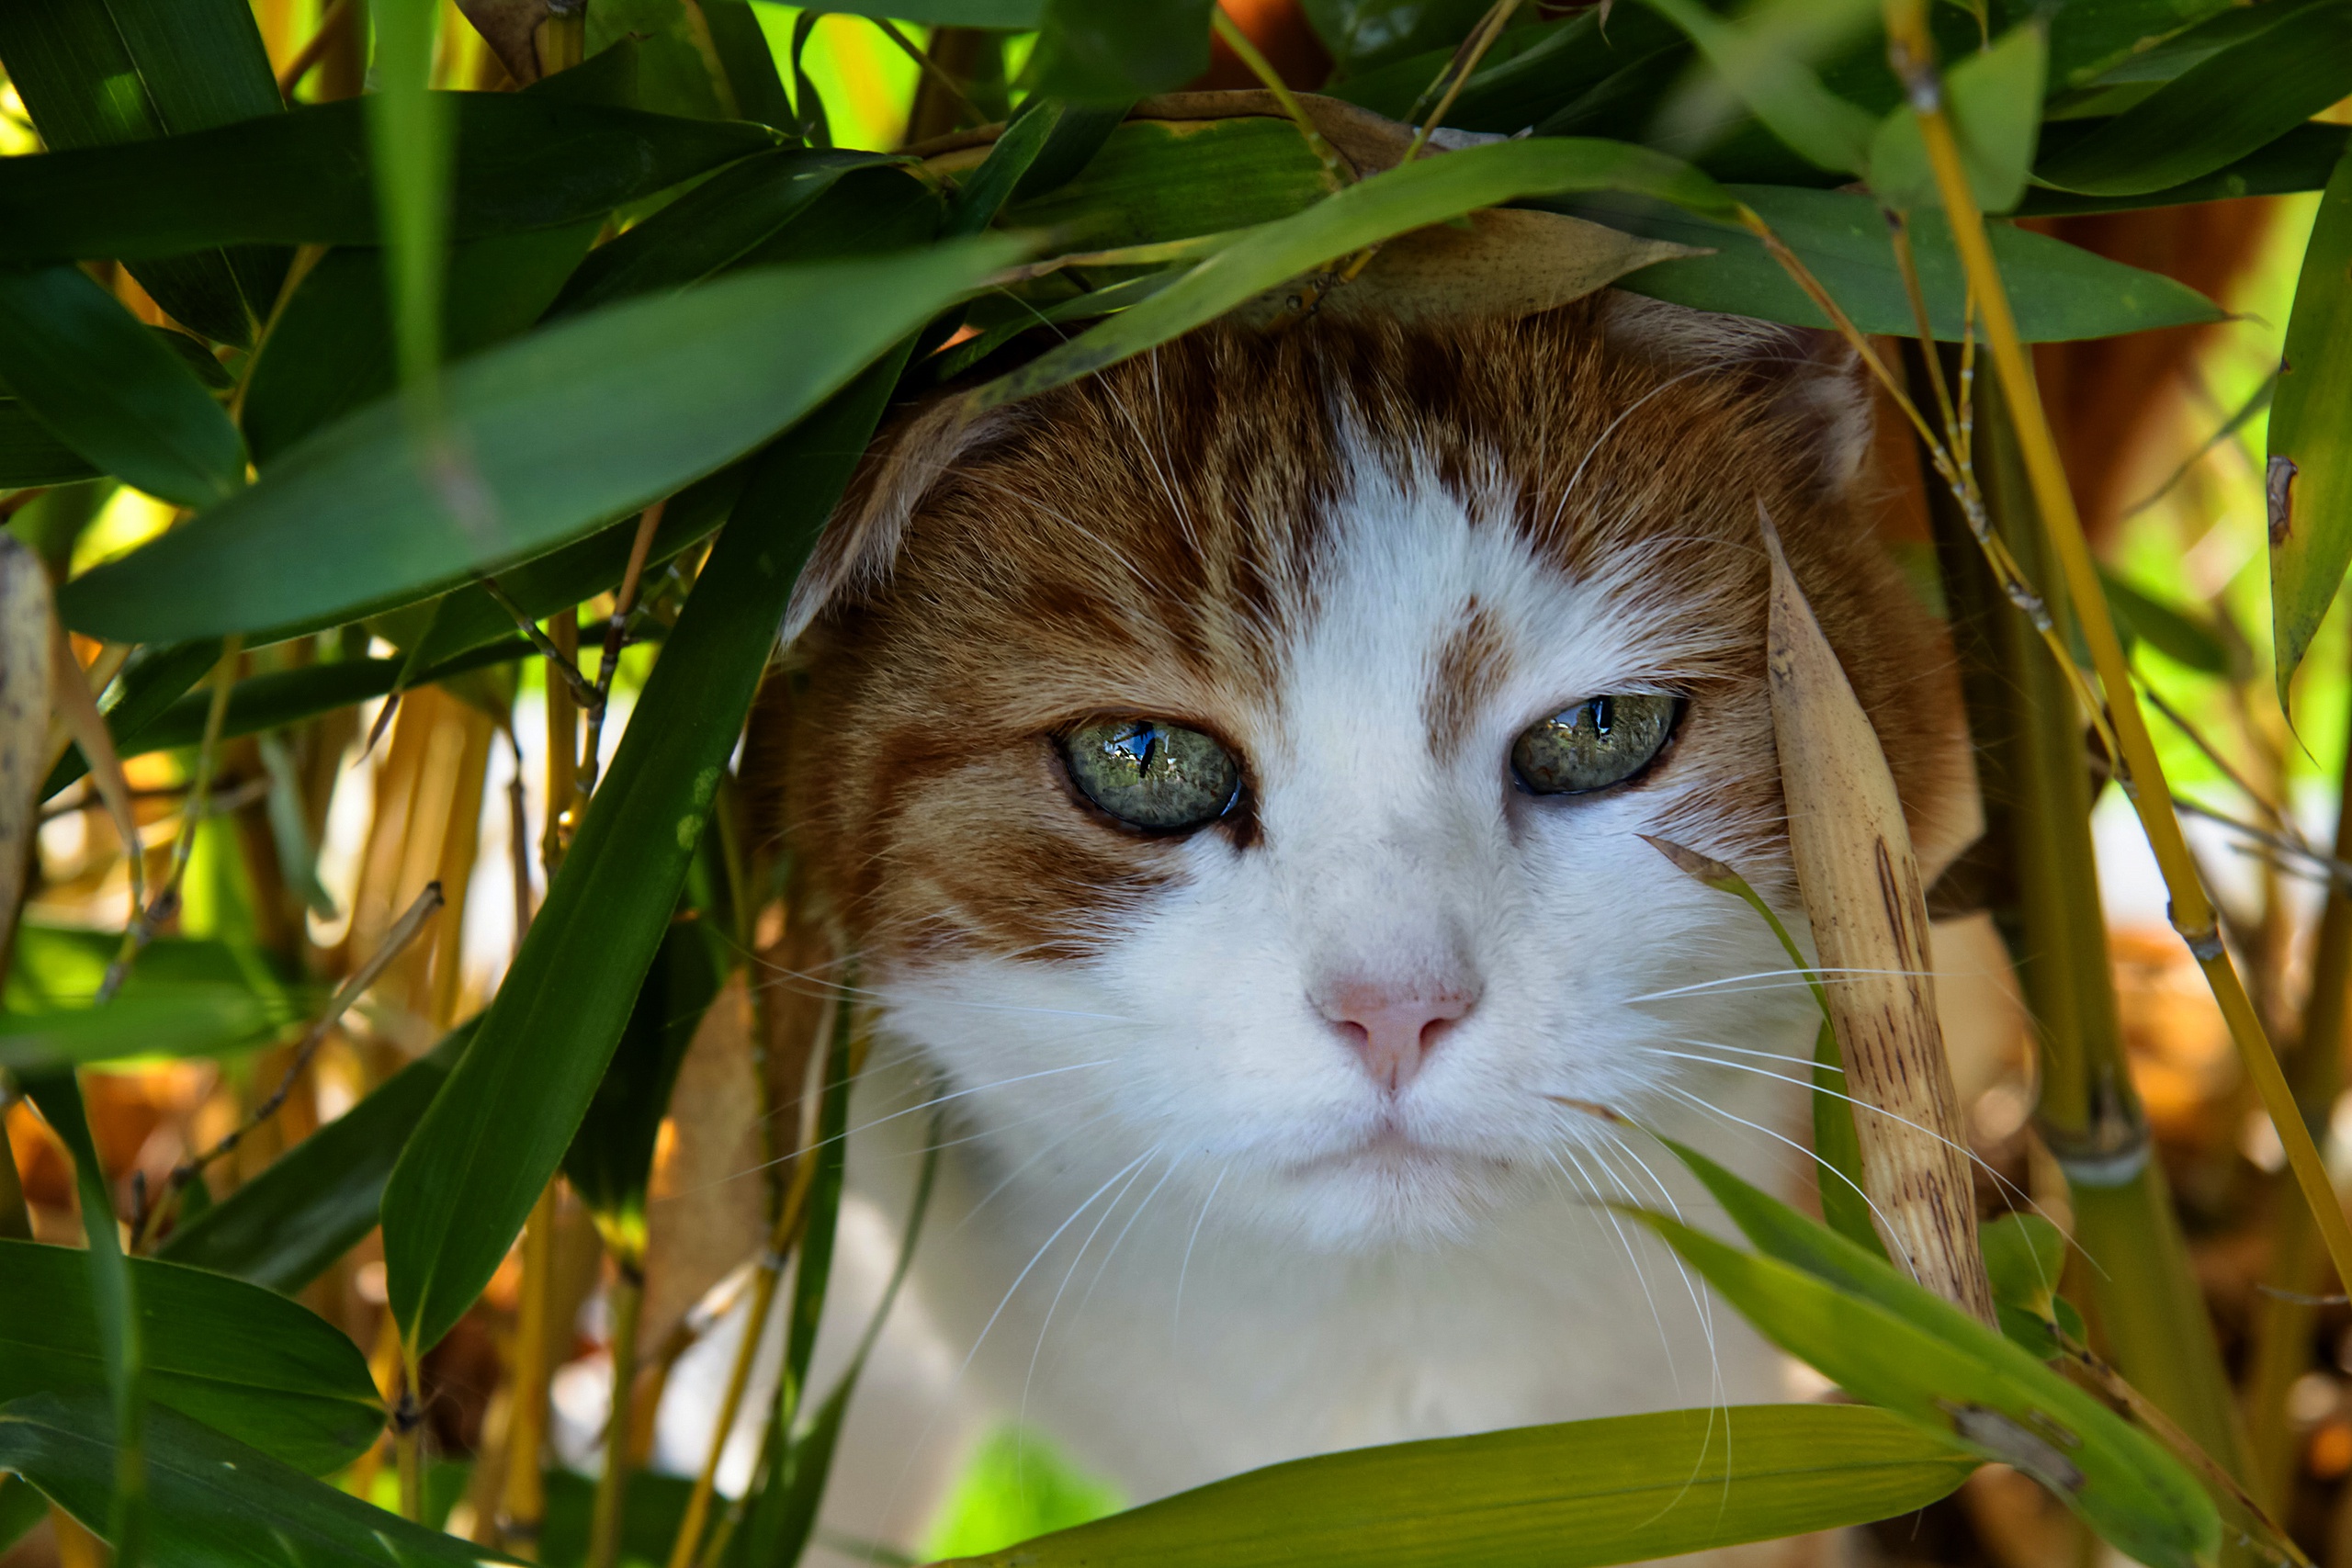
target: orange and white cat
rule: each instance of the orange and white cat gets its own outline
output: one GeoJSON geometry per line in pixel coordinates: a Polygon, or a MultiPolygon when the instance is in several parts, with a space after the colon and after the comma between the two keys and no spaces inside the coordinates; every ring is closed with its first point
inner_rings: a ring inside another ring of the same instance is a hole
{"type": "Polygon", "coordinates": [[[1938,628],[1871,538],[1854,495],[1869,421],[1860,385],[1797,333],[1606,294],[1544,315],[1430,332],[1313,321],[1273,334],[1213,329],[972,423],[935,405],[885,434],[806,577],[752,762],[782,785],[784,834],[876,1010],[876,1066],[856,1095],[839,1348],[852,1338],[934,1124],[944,1154],[910,1282],[837,1464],[829,1524],[910,1546],[959,1446],[987,1422],[1024,1419],[1140,1500],[1282,1459],[1343,1447],[1670,1406],[1788,1398],[1781,1360],[1605,1205],[1705,1206],[1658,1148],[1569,1104],[1601,1104],[1691,1142],[1792,1196],[1809,1181],[1803,1080],[1815,1019],[1773,937],[1745,906],[1681,874],[1640,836],[1672,839],[1733,864],[1798,925],[1765,678],[1764,505],[1883,741],[1929,874],[1961,847],[1967,761],[1938,628]]]}

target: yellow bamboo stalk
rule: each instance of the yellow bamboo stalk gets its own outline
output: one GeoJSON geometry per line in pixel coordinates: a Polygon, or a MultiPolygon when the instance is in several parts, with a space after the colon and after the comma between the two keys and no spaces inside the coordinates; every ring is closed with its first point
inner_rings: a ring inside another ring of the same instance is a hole
{"type": "Polygon", "coordinates": [[[525,1232],[509,1422],[506,1466],[497,1520],[498,1544],[514,1554],[535,1560],[546,1509],[541,1461],[548,1427],[548,1390],[552,1371],[551,1326],[558,1195],[552,1179],[535,1206],[525,1232]]]}
{"type": "Polygon", "coordinates": [[[1790,570],[1776,532],[1758,503],[1759,524],[1771,569],[1768,675],[1792,853],[1826,985],[1823,988],[1844,1063],[1866,1190],[1890,1257],[1907,1265],[1923,1286],[1991,1324],[1995,1310],[1980,1252],[1965,1135],[1937,1019],[1924,890],[1897,792],[1874,730],[1790,570]]]}
{"type": "Polygon", "coordinates": [[[2173,807],[2169,788],[2138,699],[2055,442],[1942,100],[1924,0],[1886,0],[1884,13],[1894,63],[1906,88],[1965,272],[1983,315],[1991,357],[2014,418],[2029,480],[2106,698],[2123,767],[2120,780],[2133,805],[2168,888],[2171,921],[2203,971],[2249,1076],[2257,1089],[2341,1280],[2352,1282],[2352,1234],[2264,1027],[2222,941],[2213,906],[2199,879],[2173,807]]]}

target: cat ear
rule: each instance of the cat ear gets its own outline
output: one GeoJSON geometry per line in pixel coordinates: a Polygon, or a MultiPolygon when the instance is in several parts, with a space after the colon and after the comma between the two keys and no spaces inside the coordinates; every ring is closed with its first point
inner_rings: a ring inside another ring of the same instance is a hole
{"type": "Polygon", "coordinates": [[[953,464],[962,456],[999,435],[1012,421],[1010,410],[974,416],[963,397],[938,400],[882,434],[866,453],[796,584],[780,631],[779,647],[788,647],[839,597],[877,586],[890,573],[910,517],[953,464]]]}
{"type": "Polygon", "coordinates": [[[1777,406],[1800,423],[1813,442],[1826,488],[1844,491],[1860,475],[1871,448],[1874,408],[1866,371],[1850,345],[1832,331],[1792,327],[1750,318],[1704,311],[1611,289],[1603,292],[1599,306],[1603,332],[1615,346],[1677,370],[1716,368],[1747,375],[1770,390],[1777,406]]]}

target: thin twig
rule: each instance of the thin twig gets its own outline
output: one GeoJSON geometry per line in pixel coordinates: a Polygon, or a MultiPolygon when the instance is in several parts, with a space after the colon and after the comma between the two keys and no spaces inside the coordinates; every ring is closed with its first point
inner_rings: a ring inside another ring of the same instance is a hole
{"type": "Polygon", "coordinates": [[[951,98],[959,115],[974,127],[990,124],[992,118],[973,102],[949,73],[938,65],[923,49],[904,34],[891,22],[879,17],[868,17],[869,20],[916,63],[922,73],[951,98]]]}
{"type": "Polygon", "coordinates": [[[232,1152],[244,1138],[273,1117],[281,1109],[326,1036],[390,965],[406,951],[445,901],[439,881],[430,883],[391,927],[375,952],[341,984],[322,1013],[311,1024],[276,1088],[242,1122],[208,1149],[174,1168],[155,1205],[139,1217],[132,1228],[140,1247],[152,1243],[153,1227],[175,1207],[178,1195],[210,1165],[232,1152]]]}
{"type": "Polygon", "coordinates": [[[1072,267],[1136,266],[1194,260],[1224,248],[1250,231],[1240,228],[1175,240],[1095,251],[1069,253],[1005,269],[984,279],[982,287],[994,289],[1038,278],[1072,267]]]}
{"type": "Polygon", "coordinates": [[[1475,71],[1518,7],[1521,0],[1497,0],[1477,29],[1472,33],[1455,55],[1459,62],[1442,96],[1417,130],[1399,162],[1400,165],[1413,162],[1422,151],[1435,129],[1439,127],[1475,71]]]}
{"type": "Polygon", "coordinates": [[[2284,810],[2255,787],[2231,761],[2183,715],[2177,711],[2142,673],[2138,678],[2138,687],[2148,702],[2185,737],[2236,787],[2277,825],[2281,837],[2290,841],[2296,853],[2314,853],[2284,810]]]}
{"type": "Polygon", "coordinates": [[[2230,438],[2272,400],[2278,382],[2278,371],[2274,369],[2238,410],[2174,470],[2162,484],[2121,513],[2118,522],[2126,521],[2156,505],[2187,478],[2196,466],[2230,438]]]}
{"type": "Polygon", "coordinates": [[[503,589],[492,576],[484,575],[477,580],[496,603],[504,609],[533,647],[564,680],[576,700],[584,705],[593,701],[594,686],[579,669],[577,665],[503,589]]]}
{"type": "Polygon", "coordinates": [[[322,62],[353,23],[354,14],[351,0],[333,0],[312,35],[278,74],[277,86],[282,97],[290,100],[308,73],[322,62]]]}
{"type": "Polygon", "coordinates": [[[1268,90],[1299,130],[1310,152],[1316,156],[1336,188],[1343,188],[1355,181],[1356,173],[1326,139],[1287,84],[1221,6],[1211,7],[1212,28],[1217,38],[1225,42],[1268,90]]]}
{"type": "Polygon", "coordinates": [[[2129,670],[2064,469],[1942,98],[1925,0],[1885,0],[1891,61],[1917,118],[1962,265],[1978,289],[1994,366],[2015,421],[2021,458],[2068,595],[2106,693],[2118,747],[2119,777],[2138,814],[2169,892],[2171,923],[2199,964],[2278,1135],[2340,1280],[2352,1284],[2352,1229],[2245,983],[2221,938],[2214,907],[2188,850],[2129,670]]]}
{"type": "Polygon", "coordinates": [[[601,736],[609,699],[628,628],[636,614],[642,573],[666,505],[666,500],[654,502],[642,513],[611,615],[606,624],[597,675],[587,707],[587,728],[579,771],[579,794],[583,797],[593,794],[599,775],[601,736]]]}
{"type": "MultiPolygon", "coordinates": [[[[129,975],[131,964],[175,908],[179,886],[193,852],[195,835],[204,821],[228,703],[242,654],[243,635],[228,637],[214,672],[213,687],[190,793],[191,808],[185,812],[164,885],[132,919],[95,997],[94,1005],[104,1006],[113,998],[129,975]]],[[[135,835],[125,850],[131,854],[142,853],[135,835]]]]}

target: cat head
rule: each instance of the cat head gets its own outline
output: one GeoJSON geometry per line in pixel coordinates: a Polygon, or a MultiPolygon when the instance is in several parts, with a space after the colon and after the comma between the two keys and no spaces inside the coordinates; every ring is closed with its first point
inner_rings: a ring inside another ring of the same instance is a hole
{"type": "Polygon", "coordinates": [[[1730,863],[1784,910],[1794,905],[1765,675],[1764,506],[1883,739],[1929,874],[1954,852],[1964,755],[1934,626],[1857,516],[1856,472],[1869,427],[1856,377],[1794,334],[1610,295],[1540,317],[1429,333],[1315,322],[1272,335],[1213,329],[977,422],[940,403],[880,440],[805,580],[750,766],[781,785],[790,848],[885,1006],[887,1034],[924,1053],[980,1146],[1012,1168],[1084,1183],[1151,1158],[1240,1222],[1338,1248],[1453,1232],[1546,1182],[1597,1127],[1577,1101],[1650,1119],[1689,1099],[1712,1048],[1788,1050],[1811,1037],[1802,987],[1706,983],[1787,969],[1772,937],[1747,908],[1676,871],[1641,835],[1660,835],[1730,863]]]}

